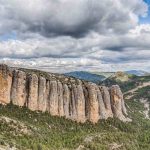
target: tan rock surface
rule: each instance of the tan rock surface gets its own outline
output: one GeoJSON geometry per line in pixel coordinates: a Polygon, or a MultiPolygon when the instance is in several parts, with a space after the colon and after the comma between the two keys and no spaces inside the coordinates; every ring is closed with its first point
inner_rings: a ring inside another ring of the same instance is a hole
{"type": "Polygon", "coordinates": [[[92,83],[89,83],[88,86],[89,102],[89,109],[88,107],[89,111],[88,109],[89,113],[88,112],[89,115],[88,117],[89,121],[90,121],[94,123],[97,123],[100,118],[99,113],[99,102],[96,89],[96,85],[92,83]]]}
{"type": "Polygon", "coordinates": [[[57,85],[57,81],[50,81],[50,114],[54,116],[55,116],[59,115],[58,110],[58,92],[57,85]]]}
{"type": "Polygon", "coordinates": [[[8,66],[4,65],[0,65],[0,104],[8,104],[12,102],[14,105],[23,106],[27,106],[30,110],[34,111],[39,110],[43,112],[48,111],[51,115],[56,116],[65,116],[66,118],[74,120],[78,122],[84,122],[87,120],[92,122],[97,123],[99,119],[106,119],[114,116],[124,121],[128,121],[129,119],[125,117],[127,113],[123,98],[123,95],[118,85],[114,85],[109,89],[103,85],[102,87],[93,83],[74,79],[75,78],[64,77],[61,75],[49,74],[43,73],[39,71],[27,70],[22,71],[18,69],[9,68],[8,66]]]}
{"type": "Polygon", "coordinates": [[[63,95],[64,109],[64,115],[67,117],[65,118],[69,118],[69,109],[70,97],[71,93],[68,87],[68,85],[64,84],[63,87],[64,90],[63,95]]]}
{"type": "Polygon", "coordinates": [[[104,86],[102,86],[101,89],[101,91],[104,103],[107,115],[107,118],[111,117],[112,119],[113,115],[111,105],[110,98],[110,94],[108,88],[104,86]]]}
{"type": "Polygon", "coordinates": [[[0,64],[0,103],[3,104],[9,104],[11,100],[10,99],[11,88],[12,80],[12,74],[7,66],[2,64],[1,66],[0,64]]]}
{"type": "Polygon", "coordinates": [[[123,109],[125,109],[123,97],[122,93],[118,85],[113,85],[110,90],[111,96],[111,100],[112,108],[114,116],[120,119],[121,120],[126,121],[127,118],[125,117],[123,113],[125,112],[126,114],[126,110],[123,109]]]}
{"type": "Polygon", "coordinates": [[[77,121],[80,122],[85,122],[86,118],[85,117],[85,99],[83,91],[83,88],[81,84],[79,85],[77,85],[77,91],[76,102],[77,116],[77,121]]]}
{"type": "Polygon", "coordinates": [[[13,74],[13,79],[11,91],[11,100],[14,105],[23,106],[25,105],[27,97],[26,84],[26,76],[25,72],[20,71],[16,70],[18,71],[14,71],[13,74]]]}
{"type": "Polygon", "coordinates": [[[99,87],[97,87],[97,93],[99,104],[99,111],[100,119],[107,119],[107,113],[104,102],[102,96],[101,92],[99,87]]]}
{"type": "Polygon", "coordinates": [[[46,110],[47,104],[47,100],[45,96],[47,95],[45,95],[46,93],[46,79],[44,77],[40,76],[39,78],[38,89],[38,103],[37,101],[38,105],[38,110],[42,111],[43,112],[47,111],[46,110]]]}
{"type": "Polygon", "coordinates": [[[33,111],[38,110],[38,78],[36,74],[33,74],[29,76],[29,90],[27,104],[29,109],[33,111]]]}
{"type": "Polygon", "coordinates": [[[64,105],[63,96],[63,92],[64,90],[61,82],[58,82],[58,110],[59,116],[64,116],[64,105]]]}

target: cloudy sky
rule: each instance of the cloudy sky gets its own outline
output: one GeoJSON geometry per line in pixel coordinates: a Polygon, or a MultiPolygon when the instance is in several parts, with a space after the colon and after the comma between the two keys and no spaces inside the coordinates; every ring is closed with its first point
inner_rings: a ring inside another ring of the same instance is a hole
{"type": "Polygon", "coordinates": [[[73,0],[0,0],[0,63],[5,63],[14,66],[28,67],[41,69],[53,72],[67,72],[76,70],[91,71],[112,71],[138,69],[148,71],[150,71],[150,0],[73,0]]]}

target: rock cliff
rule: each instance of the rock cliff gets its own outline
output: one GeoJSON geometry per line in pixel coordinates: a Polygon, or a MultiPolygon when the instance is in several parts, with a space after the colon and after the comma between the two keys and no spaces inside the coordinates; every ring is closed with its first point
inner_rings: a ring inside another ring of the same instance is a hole
{"type": "Polygon", "coordinates": [[[64,75],[46,73],[41,71],[24,69],[11,68],[6,65],[2,64],[0,67],[0,103],[4,105],[11,103],[15,105],[21,106],[25,106],[33,111],[40,111],[45,112],[45,111],[49,112],[52,116],[63,116],[69,119],[76,120],[74,121],[81,122],[90,121],[94,123],[98,122],[98,120],[102,119],[106,119],[110,117],[116,117],[123,121],[127,121],[126,115],[127,115],[122,93],[119,86],[115,85],[110,88],[104,86],[100,86],[90,82],[87,82],[73,78],[64,76],[64,75]]]}

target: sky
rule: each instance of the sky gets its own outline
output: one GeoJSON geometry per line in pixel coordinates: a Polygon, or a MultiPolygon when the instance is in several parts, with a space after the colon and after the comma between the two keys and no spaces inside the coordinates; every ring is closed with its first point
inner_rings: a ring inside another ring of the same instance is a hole
{"type": "Polygon", "coordinates": [[[150,71],[150,0],[31,0],[0,0],[0,63],[4,63],[13,66],[40,69],[51,72],[61,72],[59,73],[74,71],[89,71],[106,72],[131,70],[135,69],[140,70],[150,71]]]}

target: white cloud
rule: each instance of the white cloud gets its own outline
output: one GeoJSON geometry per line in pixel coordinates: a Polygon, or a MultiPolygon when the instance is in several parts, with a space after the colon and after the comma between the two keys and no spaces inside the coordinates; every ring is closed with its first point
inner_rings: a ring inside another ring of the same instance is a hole
{"type": "Polygon", "coordinates": [[[45,36],[51,36],[54,34],[68,34],[74,36],[81,35],[91,30],[94,30],[100,33],[122,33],[127,31],[137,25],[138,19],[139,14],[142,16],[146,14],[148,8],[146,4],[141,0],[131,0],[133,1],[125,0],[66,0],[23,0],[0,0],[0,17],[1,21],[0,26],[0,33],[11,32],[9,31],[13,30],[20,34],[29,32],[38,33],[45,36]]]}
{"type": "Polygon", "coordinates": [[[107,71],[122,70],[138,68],[149,69],[150,47],[150,24],[138,25],[138,20],[139,16],[145,16],[148,8],[146,4],[141,0],[83,0],[55,0],[10,0],[0,0],[0,36],[15,33],[16,37],[6,40],[0,40],[0,62],[7,63],[15,66],[28,67],[48,70],[55,72],[59,71],[62,72],[66,70],[94,70],[107,71]]]}

